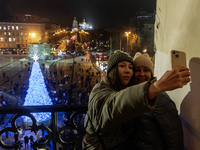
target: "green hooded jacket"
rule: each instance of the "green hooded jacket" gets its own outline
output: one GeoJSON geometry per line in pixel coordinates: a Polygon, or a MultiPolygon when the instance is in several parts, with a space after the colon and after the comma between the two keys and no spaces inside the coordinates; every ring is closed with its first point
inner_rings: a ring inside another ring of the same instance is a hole
{"type": "Polygon", "coordinates": [[[137,85],[131,86],[127,88],[120,91],[116,91],[112,89],[106,80],[104,80],[99,83],[97,83],[91,92],[90,95],[87,114],[85,116],[85,120],[84,125],[86,129],[86,134],[83,139],[82,145],[83,149],[92,150],[102,150],[103,148],[101,143],[95,132],[97,132],[104,144],[107,150],[111,149],[123,143],[128,140],[130,131],[129,122],[133,122],[136,117],[144,112],[153,110],[155,107],[157,102],[157,98],[150,100],[147,97],[147,93],[150,83],[151,82],[145,82],[137,85]],[[90,122],[88,116],[90,116],[90,122]]]}

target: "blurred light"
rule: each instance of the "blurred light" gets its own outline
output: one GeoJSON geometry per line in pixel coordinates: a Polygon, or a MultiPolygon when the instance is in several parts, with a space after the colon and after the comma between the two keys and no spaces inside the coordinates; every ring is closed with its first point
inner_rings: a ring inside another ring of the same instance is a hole
{"type": "Polygon", "coordinates": [[[32,33],[33,38],[35,35],[36,37],[36,33],[32,33]]]}
{"type": "Polygon", "coordinates": [[[145,49],[144,48],[143,53],[146,53],[147,51],[147,49],[145,49]]]}

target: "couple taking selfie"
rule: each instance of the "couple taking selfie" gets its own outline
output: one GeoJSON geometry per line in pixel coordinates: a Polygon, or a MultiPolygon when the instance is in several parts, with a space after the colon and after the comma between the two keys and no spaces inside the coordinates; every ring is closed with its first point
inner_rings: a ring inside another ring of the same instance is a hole
{"type": "Polygon", "coordinates": [[[190,73],[188,67],[181,66],[165,72],[163,76],[158,81],[154,76],[153,62],[150,59],[148,54],[136,53],[133,59],[125,52],[117,50],[109,58],[107,66],[107,74],[100,82],[95,85],[90,94],[88,106],[88,111],[85,117],[84,125],[86,130],[86,134],[83,139],[82,145],[83,149],[92,150],[157,150],[184,150],[183,141],[183,135],[182,126],[175,103],[171,99],[164,91],[169,91],[183,87],[183,83],[190,81],[190,73]]]}

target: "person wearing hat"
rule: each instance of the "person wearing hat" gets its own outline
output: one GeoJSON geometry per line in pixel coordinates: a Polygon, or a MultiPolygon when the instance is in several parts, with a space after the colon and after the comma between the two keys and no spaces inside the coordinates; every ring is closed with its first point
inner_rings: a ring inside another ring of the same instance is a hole
{"type": "MultiPolygon", "coordinates": [[[[137,117],[134,122],[132,136],[133,140],[135,144],[135,149],[138,150],[150,150],[148,149],[157,150],[155,149],[164,150],[184,150],[182,124],[177,111],[175,103],[174,103],[168,95],[164,92],[163,92],[159,94],[158,94],[157,98],[158,100],[157,104],[155,108],[152,112],[146,112],[137,117]]],[[[138,52],[139,53],[136,53],[133,59],[134,65],[134,84],[138,84],[142,83],[146,81],[150,81],[153,79],[154,75],[153,67],[153,63],[150,59],[148,54],[146,53],[142,54],[138,52]]]]}
{"type": "Polygon", "coordinates": [[[85,116],[84,126],[86,131],[85,135],[82,142],[82,149],[92,150],[96,150],[127,149],[133,149],[134,145],[133,141],[130,138],[130,128],[131,130],[130,122],[133,122],[136,117],[145,112],[152,111],[156,107],[157,99],[157,95],[163,91],[172,90],[183,86],[182,82],[190,81],[189,74],[190,76],[189,69],[185,67],[180,67],[167,72],[158,81],[152,82],[147,81],[137,85],[134,85],[134,64],[133,60],[127,53],[117,50],[110,57],[108,61],[107,68],[107,75],[98,83],[94,86],[91,92],[89,97],[88,110],[85,116]],[[177,74],[179,75],[172,75],[177,74]]]}

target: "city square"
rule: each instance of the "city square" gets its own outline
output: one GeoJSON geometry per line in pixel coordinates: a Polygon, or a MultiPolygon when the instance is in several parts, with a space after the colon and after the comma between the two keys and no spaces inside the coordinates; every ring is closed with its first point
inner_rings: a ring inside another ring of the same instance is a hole
{"type": "MultiPolygon", "coordinates": [[[[89,92],[94,85],[101,80],[101,77],[106,74],[100,70],[96,65],[94,61],[92,61],[88,55],[83,56],[79,56],[74,58],[71,56],[65,56],[64,59],[60,58],[53,60],[44,62],[40,62],[41,69],[43,73],[44,79],[49,78],[49,82],[46,82],[48,89],[49,93],[52,94],[51,98],[54,98],[54,105],[70,105],[67,103],[67,96],[64,98],[59,98],[52,95],[58,93],[62,90],[63,91],[69,90],[72,86],[72,85],[76,84],[72,91],[74,99],[71,105],[76,104],[87,104],[86,98],[86,94],[84,98],[82,96],[82,102],[79,101],[80,97],[79,93],[83,94],[88,92],[89,92]],[[90,79],[90,85],[91,87],[87,89],[86,80],[88,76],[90,79]],[[69,77],[65,82],[61,82],[64,77],[69,77]],[[51,79],[55,80],[54,86],[50,81],[51,79]]],[[[33,62],[26,61],[26,55],[1,55],[0,59],[1,59],[1,75],[0,79],[1,85],[1,94],[6,95],[5,98],[6,101],[9,100],[11,106],[18,106],[23,105],[25,97],[27,93],[26,92],[28,88],[31,71],[31,65],[33,62]],[[18,88],[14,87],[18,84],[18,88]]],[[[10,121],[12,114],[2,117],[1,128],[10,126],[10,121]]],[[[4,133],[2,139],[9,143],[14,141],[14,134],[10,132],[8,135],[7,139],[4,133]]],[[[66,112],[59,112],[58,115],[58,128],[63,122],[63,116],[66,112]]],[[[24,132],[22,137],[22,134],[19,139],[23,142],[25,135],[29,136],[32,135],[35,139],[35,134],[27,130],[25,134],[24,132]]],[[[18,118],[17,123],[19,126],[23,126],[23,120],[18,118]]],[[[81,118],[81,124],[83,125],[84,118],[81,118]]],[[[50,125],[45,123],[46,126],[50,125]]],[[[1,107],[6,107],[5,105],[1,107]]],[[[42,136],[40,132],[38,133],[42,136]]]]}
{"type": "Polygon", "coordinates": [[[37,150],[41,149],[58,150],[123,149],[133,149],[142,150],[151,149],[200,150],[200,109],[199,92],[200,86],[199,82],[200,55],[199,46],[200,32],[198,27],[200,23],[199,14],[200,0],[183,1],[164,0],[100,1],[90,0],[86,1],[76,0],[72,1],[58,0],[22,0],[18,1],[10,0],[3,0],[0,5],[0,150],[10,149],[15,150],[37,150]],[[35,56],[39,57],[38,61],[35,56]]]}

